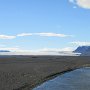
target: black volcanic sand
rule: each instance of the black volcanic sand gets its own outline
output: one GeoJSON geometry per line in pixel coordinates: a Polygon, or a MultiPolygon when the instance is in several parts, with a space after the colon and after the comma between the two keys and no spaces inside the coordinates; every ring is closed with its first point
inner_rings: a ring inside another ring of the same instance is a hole
{"type": "Polygon", "coordinates": [[[78,68],[85,66],[90,66],[90,57],[80,56],[71,56],[73,57],[69,56],[0,56],[0,90],[33,90],[31,89],[38,85],[44,82],[45,81],[50,79],[56,77],[56,76],[61,74],[75,69],[78,68]]]}

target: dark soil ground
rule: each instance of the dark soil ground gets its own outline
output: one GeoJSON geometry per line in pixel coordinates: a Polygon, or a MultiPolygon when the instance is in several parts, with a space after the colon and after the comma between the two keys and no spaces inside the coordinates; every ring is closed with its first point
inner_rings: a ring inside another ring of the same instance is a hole
{"type": "Polygon", "coordinates": [[[0,56],[0,90],[33,90],[31,89],[38,85],[44,82],[45,81],[55,77],[60,74],[73,70],[77,68],[83,67],[86,66],[90,66],[90,57],[86,56],[87,57],[83,56],[0,56]]]}

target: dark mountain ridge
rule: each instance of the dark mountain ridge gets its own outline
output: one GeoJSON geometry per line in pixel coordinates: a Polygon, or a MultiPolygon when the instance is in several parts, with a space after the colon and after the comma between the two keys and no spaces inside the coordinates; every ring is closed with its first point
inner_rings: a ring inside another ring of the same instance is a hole
{"type": "Polygon", "coordinates": [[[74,51],[72,52],[77,53],[81,53],[81,56],[90,56],[90,46],[80,46],[74,51]]]}

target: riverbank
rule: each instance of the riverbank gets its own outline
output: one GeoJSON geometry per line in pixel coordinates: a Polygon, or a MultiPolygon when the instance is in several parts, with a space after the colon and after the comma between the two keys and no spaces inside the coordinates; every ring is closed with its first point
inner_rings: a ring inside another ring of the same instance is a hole
{"type": "Polygon", "coordinates": [[[59,74],[64,73],[68,71],[73,70],[76,68],[79,68],[83,66],[90,66],[90,57],[78,56],[71,56],[73,57],[69,56],[0,56],[0,90],[33,90],[31,89],[45,81],[54,77],[58,75],[59,74]]]}

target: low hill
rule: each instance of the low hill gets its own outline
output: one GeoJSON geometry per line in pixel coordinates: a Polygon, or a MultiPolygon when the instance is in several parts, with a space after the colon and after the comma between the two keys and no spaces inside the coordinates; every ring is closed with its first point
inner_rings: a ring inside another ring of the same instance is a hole
{"type": "Polygon", "coordinates": [[[8,50],[0,50],[0,52],[11,52],[8,50]]]}

